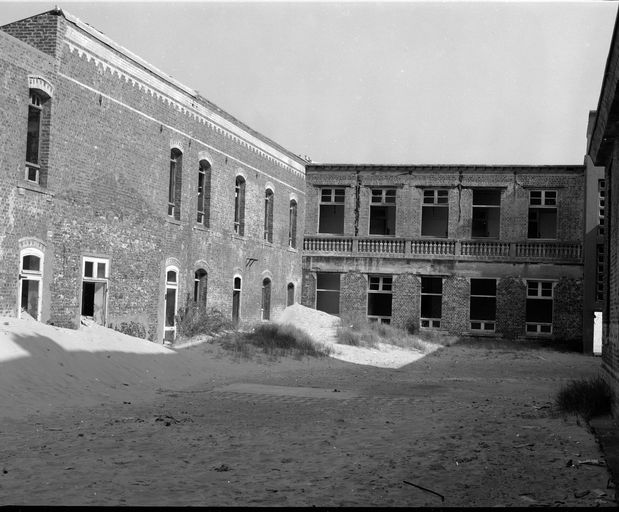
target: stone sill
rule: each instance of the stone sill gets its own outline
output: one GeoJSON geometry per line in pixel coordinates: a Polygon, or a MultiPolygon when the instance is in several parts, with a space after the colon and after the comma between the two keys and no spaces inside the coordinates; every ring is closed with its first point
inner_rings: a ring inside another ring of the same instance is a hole
{"type": "Polygon", "coordinates": [[[25,180],[19,180],[17,184],[18,194],[23,195],[25,190],[27,190],[47,196],[47,199],[51,201],[55,194],[47,189],[47,188],[40,185],[36,183],[25,180]]]}

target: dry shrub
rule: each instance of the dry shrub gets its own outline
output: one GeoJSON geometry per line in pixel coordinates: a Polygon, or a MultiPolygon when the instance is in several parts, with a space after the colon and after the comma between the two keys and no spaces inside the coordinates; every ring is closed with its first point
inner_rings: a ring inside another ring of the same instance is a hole
{"type": "Polygon", "coordinates": [[[614,398],[613,390],[605,380],[599,376],[587,379],[573,380],[563,387],[558,393],[555,399],[555,404],[558,410],[564,414],[572,414],[579,415],[587,421],[596,416],[610,414],[614,398]]]}
{"type": "Polygon", "coordinates": [[[180,337],[188,339],[200,335],[212,335],[225,330],[230,330],[234,328],[233,321],[217,309],[200,307],[194,304],[189,304],[176,316],[176,325],[178,334],[180,337]]]}
{"type": "Polygon", "coordinates": [[[291,355],[295,357],[309,356],[314,357],[322,357],[327,356],[331,353],[331,349],[314,342],[305,332],[291,325],[285,324],[266,323],[257,325],[251,332],[235,332],[224,337],[221,341],[222,347],[250,359],[254,349],[258,349],[265,354],[274,357],[291,355]]]}

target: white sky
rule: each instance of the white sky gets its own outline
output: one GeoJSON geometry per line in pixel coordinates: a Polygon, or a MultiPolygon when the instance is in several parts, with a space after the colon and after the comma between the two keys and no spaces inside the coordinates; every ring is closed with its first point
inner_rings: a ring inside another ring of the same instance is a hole
{"type": "MultiPolygon", "coordinates": [[[[584,160],[588,111],[596,109],[617,8],[615,2],[462,2],[330,3],[150,2],[146,3],[58,2],[60,6],[199,93],[247,124],[292,151],[322,163],[447,164],[580,164],[584,160]]],[[[0,25],[52,9],[54,2],[0,2],[0,25]]]]}

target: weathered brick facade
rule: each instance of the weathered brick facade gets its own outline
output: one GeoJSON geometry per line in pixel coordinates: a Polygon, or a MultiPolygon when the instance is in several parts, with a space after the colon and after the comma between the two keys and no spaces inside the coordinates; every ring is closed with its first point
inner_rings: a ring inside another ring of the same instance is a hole
{"type": "MultiPolygon", "coordinates": [[[[336,272],[342,275],[340,313],[367,311],[368,277],[375,274],[393,278],[391,323],[412,330],[422,329],[422,277],[440,277],[442,285],[440,329],[453,333],[474,336],[541,337],[563,342],[580,340],[582,335],[584,198],[585,166],[401,166],[327,165],[311,164],[306,167],[307,197],[304,255],[304,276],[314,272],[336,272]],[[344,235],[319,231],[321,189],[345,188],[344,235]],[[396,232],[370,233],[372,207],[379,204],[373,190],[394,189],[395,200],[389,208],[395,208],[395,219],[385,220],[391,214],[377,214],[373,224],[393,223],[396,232]],[[495,235],[478,236],[472,230],[478,229],[480,200],[493,203],[490,214],[483,205],[486,223],[494,222],[495,235]],[[472,300],[471,279],[494,282],[493,296],[472,300]],[[495,305],[485,312],[484,326],[471,315],[471,300],[495,305]],[[527,302],[542,299],[549,317],[543,320],[534,316],[535,302],[531,303],[527,320],[527,302]],[[547,225],[538,235],[529,218],[538,214],[547,225]],[[424,221],[436,234],[429,236],[423,234],[424,221]],[[444,199],[438,200],[438,189],[444,199]],[[360,274],[367,276],[362,283],[360,274]]],[[[315,307],[314,290],[307,286],[304,304],[315,307]]]]}
{"type": "Polygon", "coordinates": [[[285,307],[287,284],[294,284],[297,302],[301,292],[301,228],[305,213],[304,161],[251,129],[183,85],[166,76],[69,14],[53,11],[2,27],[0,34],[0,100],[3,125],[13,128],[0,133],[1,215],[9,221],[0,230],[0,314],[18,315],[20,308],[20,254],[29,247],[39,247],[43,257],[40,320],[74,328],[80,323],[85,256],[108,261],[105,324],[115,326],[129,322],[141,324],[151,340],[162,341],[166,287],[166,263],[177,267],[176,299],[178,311],[193,297],[195,272],[200,269],[208,272],[206,303],[231,314],[234,276],[242,277],[240,319],[257,321],[260,317],[263,278],[271,278],[271,319],[285,307]],[[38,87],[31,77],[40,77],[54,89],[44,113],[40,138],[41,168],[48,178],[37,183],[25,179],[25,163],[29,94],[38,87]],[[208,224],[197,220],[198,174],[201,159],[210,163],[210,183],[205,184],[208,224]],[[245,179],[244,235],[234,233],[236,176],[245,179]],[[174,215],[168,215],[171,149],[175,148],[183,155],[177,171],[174,215]],[[274,192],[273,242],[264,241],[264,198],[267,187],[274,192]],[[297,202],[297,249],[289,248],[289,201],[297,202]],[[45,115],[49,115],[49,133],[45,133],[45,115]]]}

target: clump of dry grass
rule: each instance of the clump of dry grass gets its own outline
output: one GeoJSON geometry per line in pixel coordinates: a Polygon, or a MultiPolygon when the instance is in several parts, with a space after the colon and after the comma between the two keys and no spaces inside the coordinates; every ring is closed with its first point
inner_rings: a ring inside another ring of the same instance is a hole
{"type": "Polygon", "coordinates": [[[256,326],[248,332],[236,331],[221,338],[220,343],[224,349],[231,351],[240,356],[249,359],[257,352],[261,352],[272,358],[284,356],[291,356],[299,358],[304,356],[315,357],[327,357],[331,352],[330,348],[314,342],[305,332],[289,324],[264,323],[256,326]]]}
{"type": "Polygon", "coordinates": [[[432,340],[424,340],[418,335],[412,334],[402,329],[396,328],[390,325],[374,322],[369,322],[365,316],[357,315],[343,314],[341,325],[337,331],[337,342],[341,344],[364,347],[376,347],[378,343],[390,344],[401,348],[418,350],[423,353],[427,353],[436,349],[442,343],[432,340]]]}
{"type": "Polygon", "coordinates": [[[558,410],[564,414],[575,414],[580,416],[587,421],[596,416],[610,414],[614,398],[613,390],[605,380],[599,376],[587,379],[573,380],[563,387],[558,393],[555,399],[555,404],[558,410]]]}

